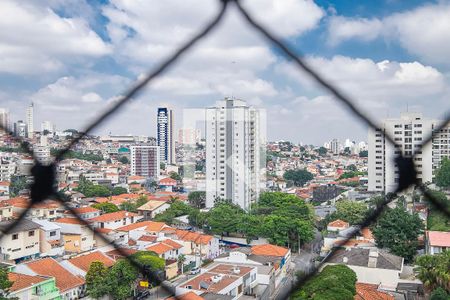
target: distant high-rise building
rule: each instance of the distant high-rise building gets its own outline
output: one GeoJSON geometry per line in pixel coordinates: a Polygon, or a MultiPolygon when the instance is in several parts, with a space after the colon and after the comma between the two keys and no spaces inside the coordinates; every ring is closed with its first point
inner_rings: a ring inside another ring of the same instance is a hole
{"type": "Polygon", "coordinates": [[[0,124],[1,128],[4,128],[6,132],[9,132],[11,130],[10,125],[10,115],[8,110],[4,108],[0,108],[0,124]]]}
{"type": "Polygon", "coordinates": [[[173,133],[174,120],[173,119],[173,111],[168,108],[158,108],[157,115],[157,144],[160,148],[160,157],[162,161],[168,164],[175,164],[175,143],[173,133]]]}
{"type": "Polygon", "coordinates": [[[159,146],[143,145],[130,146],[131,174],[145,177],[150,178],[157,180],[160,172],[160,150],[159,146]]]}
{"type": "Polygon", "coordinates": [[[34,132],[34,105],[32,102],[28,107],[26,113],[26,120],[28,132],[27,133],[28,138],[33,138],[34,132]]]}
{"type": "Polygon", "coordinates": [[[257,201],[264,182],[265,168],[265,134],[261,120],[262,111],[246,105],[245,101],[227,98],[219,102],[217,107],[206,108],[206,207],[212,207],[217,198],[230,200],[244,209],[248,210],[251,204],[257,201]]]}
{"type": "Polygon", "coordinates": [[[45,132],[52,134],[56,132],[56,128],[54,124],[52,122],[48,121],[43,121],[41,124],[41,133],[43,134],[45,132]]]}
{"type": "Polygon", "coordinates": [[[337,139],[333,139],[330,143],[330,149],[332,154],[337,155],[339,154],[339,149],[340,151],[339,146],[340,148],[339,141],[337,139]]]}
{"type": "Polygon", "coordinates": [[[28,134],[27,125],[26,123],[21,120],[19,120],[15,123],[14,124],[14,135],[17,137],[26,138],[28,134]]]}
{"type": "Polygon", "coordinates": [[[178,143],[180,144],[189,145],[193,145],[199,142],[200,140],[200,131],[199,129],[191,128],[180,128],[178,132],[178,143]]]}
{"type": "Polygon", "coordinates": [[[369,128],[368,143],[368,187],[369,191],[378,191],[393,192],[397,187],[399,179],[399,172],[393,158],[400,154],[406,157],[410,157],[416,153],[414,160],[419,182],[431,182],[435,176],[434,172],[440,165],[442,158],[450,156],[449,150],[450,140],[450,127],[446,127],[439,132],[435,132],[435,128],[441,123],[437,120],[423,118],[422,113],[415,113],[410,112],[401,114],[400,118],[385,119],[382,123],[382,127],[374,130],[369,128]],[[433,132],[433,138],[432,142],[422,147],[423,139],[433,132]],[[397,147],[388,142],[385,137],[386,132],[393,137],[397,147]]]}

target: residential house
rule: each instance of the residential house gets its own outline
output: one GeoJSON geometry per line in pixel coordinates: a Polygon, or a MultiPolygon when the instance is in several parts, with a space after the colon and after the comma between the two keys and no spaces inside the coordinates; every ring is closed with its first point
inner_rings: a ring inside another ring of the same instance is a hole
{"type": "Polygon", "coordinates": [[[12,260],[16,262],[26,259],[35,258],[39,256],[40,250],[40,233],[39,231],[40,225],[27,219],[24,219],[19,222],[11,229],[6,233],[5,231],[16,222],[12,220],[0,222],[0,230],[2,233],[0,240],[0,260],[12,260]]]}
{"type": "Polygon", "coordinates": [[[61,265],[73,274],[81,276],[84,278],[89,270],[90,266],[94,261],[98,261],[103,263],[105,267],[110,267],[115,264],[115,260],[108,256],[102,252],[98,251],[94,251],[87,254],[83,254],[73,258],[61,262],[61,265]]]}
{"type": "Polygon", "coordinates": [[[120,227],[116,229],[119,232],[128,232],[128,238],[136,241],[140,239],[143,235],[151,236],[164,237],[167,232],[174,232],[175,229],[162,222],[146,221],[142,221],[144,222],[139,222],[132,224],[120,227]]]}
{"type": "MultiPolygon", "coordinates": [[[[228,299],[234,300],[246,295],[253,295],[253,287],[257,286],[257,274],[256,267],[244,266],[235,266],[224,264],[220,264],[182,283],[176,287],[176,296],[192,292],[198,295],[201,295],[205,293],[212,293],[221,295],[232,296],[228,299]]],[[[214,298],[213,299],[219,298],[221,296],[214,298]]]]}
{"type": "MultiPolygon", "coordinates": [[[[54,220],[60,216],[58,211],[61,206],[61,204],[55,201],[51,200],[45,200],[45,201],[34,204],[28,212],[27,215],[33,218],[45,219],[50,221],[54,220]]],[[[12,206],[13,210],[13,214],[20,215],[30,206],[31,202],[29,198],[20,196],[7,200],[10,205],[12,206]]]]}
{"type": "Polygon", "coordinates": [[[198,232],[194,232],[183,230],[176,230],[175,235],[177,240],[183,243],[184,249],[184,254],[189,255],[195,255],[198,253],[204,257],[208,259],[212,259],[216,257],[220,254],[219,239],[213,236],[204,234],[198,232]]]}
{"type": "Polygon", "coordinates": [[[144,204],[137,209],[140,216],[143,216],[144,219],[149,220],[153,219],[156,215],[161,213],[168,209],[170,206],[168,200],[163,201],[159,200],[150,200],[144,204]]]}
{"type": "MultiPolygon", "coordinates": [[[[101,212],[101,210],[99,210],[93,207],[87,206],[84,207],[74,208],[74,212],[80,217],[83,219],[91,219],[100,216],[101,212]]],[[[70,212],[65,213],[68,214],[68,217],[73,217],[72,213],[70,212]]]]}
{"type": "Polygon", "coordinates": [[[10,184],[12,184],[8,181],[0,181],[0,197],[7,196],[9,196],[9,192],[10,184]]]}
{"type": "Polygon", "coordinates": [[[108,213],[89,219],[89,222],[92,223],[93,227],[98,228],[117,229],[117,228],[132,224],[136,222],[143,217],[134,213],[125,211],[118,211],[116,212],[108,213]]]}
{"type": "Polygon", "coordinates": [[[40,230],[40,248],[41,256],[62,256],[64,253],[64,242],[61,236],[61,227],[55,223],[45,220],[33,219],[33,223],[34,222],[40,225],[39,232],[40,230]]]}
{"type": "Polygon", "coordinates": [[[258,261],[262,262],[266,262],[267,260],[275,262],[275,286],[277,287],[281,281],[286,275],[290,269],[291,257],[291,253],[290,249],[270,244],[262,244],[260,245],[256,245],[251,247],[251,254],[249,259],[258,261]]]}
{"type": "Polygon", "coordinates": [[[378,290],[378,286],[374,284],[368,284],[356,282],[356,295],[354,296],[354,300],[393,300],[396,298],[395,297],[386,292],[378,290]]]}
{"type": "Polygon", "coordinates": [[[55,278],[46,276],[34,275],[29,275],[12,272],[8,272],[8,278],[13,284],[10,288],[8,298],[24,299],[49,300],[57,300],[61,299],[59,290],[56,286],[55,278]]]}
{"type": "Polygon", "coordinates": [[[259,287],[255,292],[259,299],[261,294],[265,294],[272,295],[275,290],[275,268],[279,268],[281,260],[277,259],[274,261],[270,259],[268,260],[263,260],[264,257],[257,257],[254,255],[252,255],[250,251],[246,251],[242,248],[237,250],[222,254],[218,258],[214,259],[214,263],[210,267],[214,266],[214,264],[225,264],[243,266],[251,266],[256,267],[257,271],[257,279],[259,287]]]}
{"type": "Polygon", "coordinates": [[[160,189],[163,190],[172,192],[173,190],[173,188],[177,186],[177,182],[176,180],[169,177],[165,177],[167,178],[160,179],[158,184],[160,189]]]}
{"type": "Polygon", "coordinates": [[[61,233],[64,244],[65,251],[71,253],[78,253],[88,251],[93,249],[95,245],[94,232],[85,224],[76,218],[61,218],[54,221],[57,225],[61,227],[61,233]]]}
{"type": "Polygon", "coordinates": [[[436,231],[426,231],[426,253],[432,255],[443,252],[444,251],[448,249],[450,249],[450,232],[436,231]]]}
{"type": "Polygon", "coordinates": [[[346,229],[350,227],[349,223],[339,219],[336,220],[331,222],[327,225],[327,229],[328,231],[339,232],[346,229]]]}
{"type": "Polygon", "coordinates": [[[9,220],[13,218],[13,211],[12,207],[9,203],[8,201],[0,201],[0,222],[3,221],[9,220]]]}
{"type": "Polygon", "coordinates": [[[85,282],[83,278],[72,273],[67,270],[52,258],[44,258],[37,260],[31,261],[23,264],[17,265],[15,271],[24,274],[34,276],[43,276],[54,277],[56,282],[56,286],[59,290],[63,300],[72,300],[82,298],[85,294],[85,282]]]}
{"type": "Polygon", "coordinates": [[[358,282],[378,285],[382,288],[388,290],[395,290],[399,281],[399,276],[403,269],[403,258],[378,249],[349,248],[347,249],[338,249],[325,265],[344,264],[356,272],[358,282]]]}
{"type": "Polygon", "coordinates": [[[146,250],[154,252],[160,257],[164,259],[168,259],[177,260],[179,256],[183,253],[183,245],[180,244],[170,239],[165,239],[161,241],[153,244],[146,248],[146,250]]]}

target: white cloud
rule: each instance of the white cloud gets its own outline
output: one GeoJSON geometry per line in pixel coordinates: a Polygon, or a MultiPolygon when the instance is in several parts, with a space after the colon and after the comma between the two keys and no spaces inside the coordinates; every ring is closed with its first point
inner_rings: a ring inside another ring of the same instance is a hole
{"type": "Polygon", "coordinates": [[[449,64],[448,55],[450,48],[450,4],[447,0],[434,4],[427,4],[409,11],[393,14],[382,19],[348,18],[340,16],[331,17],[328,28],[328,41],[332,46],[350,39],[357,39],[365,41],[371,41],[378,37],[382,37],[391,42],[397,43],[410,53],[416,55],[427,62],[432,63],[436,63],[449,64]]]}
{"type": "Polygon", "coordinates": [[[73,62],[82,57],[98,57],[110,53],[111,49],[89,26],[82,18],[62,18],[49,8],[39,6],[34,2],[2,0],[0,4],[0,55],[2,59],[0,66],[0,72],[19,74],[40,74],[44,72],[51,72],[62,68],[65,63],[69,63],[68,59],[73,62]]]}
{"type": "Polygon", "coordinates": [[[328,39],[328,43],[334,46],[344,41],[352,38],[356,38],[365,41],[371,41],[378,37],[382,29],[383,25],[381,21],[377,19],[353,18],[348,18],[340,16],[334,16],[330,18],[328,28],[329,32],[328,33],[329,37],[328,39]]]}

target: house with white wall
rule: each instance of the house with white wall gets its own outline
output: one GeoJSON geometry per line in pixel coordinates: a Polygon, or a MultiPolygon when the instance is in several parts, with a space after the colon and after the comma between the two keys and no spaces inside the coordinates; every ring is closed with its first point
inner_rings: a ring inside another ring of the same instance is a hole
{"type": "Polygon", "coordinates": [[[0,230],[1,234],[0,243],[0,259],[18,262],[22,260],[39,257],[40,251],[40,230],[39,232],[40,225],[27,219],[23,219],[13,228],[6,233],[5,230],[9,228],[15,221],[13,220],[0,222],[0,230]]]}
{"type": "Polygon", "coordinates": [[[65,251],[71,253],[78,253],[87,251],[91,250],[95,247],[94,232],[85,224],[76,218],[61,218],[54,221],[54,223],[61,227],[61,234],[64,244],[65,251]]]}
{"type": "Polygon", "coordinates": [[[426,247],[426,253],[432,255],[437,254],[450,249],[450,232],[438,231],[426,231],[425,241],[426,247]]]}
{"type": "Polygon", "coordinates": [[[33,219],[33,223],[34,222],[40,225],[39,232],[40,230],[40,248],[41,256],[62,256],[64,253],[64,243],[61,237],[61,227],[55,223],[45,220],[33,219]]]}
{"type": "Polygon", "coordinates": [[[125,211],[116,211],[118,212],[107,213],[87,220],[96,228],[101,228],[114,229],[135,223],[143,217],[134,213],[125,211]]]}

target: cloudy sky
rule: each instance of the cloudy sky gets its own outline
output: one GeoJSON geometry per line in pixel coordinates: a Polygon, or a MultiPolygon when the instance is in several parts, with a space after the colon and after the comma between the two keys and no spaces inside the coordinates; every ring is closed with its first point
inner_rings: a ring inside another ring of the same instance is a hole
{"type": "MultiPolygon", "coordinates": [[[[72,128],[81,129],[113,101],[135,80],[150,70],[202,27],[217,11],[217,0],[120,0],[100,1],[78,0],[0,0],[0,106],[10,109],[13,120],[24,119],[26,107],[32,100],[35,104],[35,127],[40,128],[41,121],[50,120],[60,129],[72,128]]],[[[337,85],[375,120],[396,116],[408,106],[410,111],[423,111],[426,116],[437,118],[450,108],[450,1],[402,1],[398,0],[358,1],[244,0],[244,4],[258,20],[267,25],[307,59],[323,76],[337,85]]],[[[230,8],[223,23],[178,63],[95,132],[99,133],[156,135],[155,119],[157,106],[170,105],[180,117],[184,108],[208,107],[225,96],[235,96],[267,111],[267,132],[270,140],[287,139],[296,142],[320,144],[332,138],[366,140],[367,128],[359,122],[333,98],[292,65],[245,24],[234,7],[230,8]]]]}

